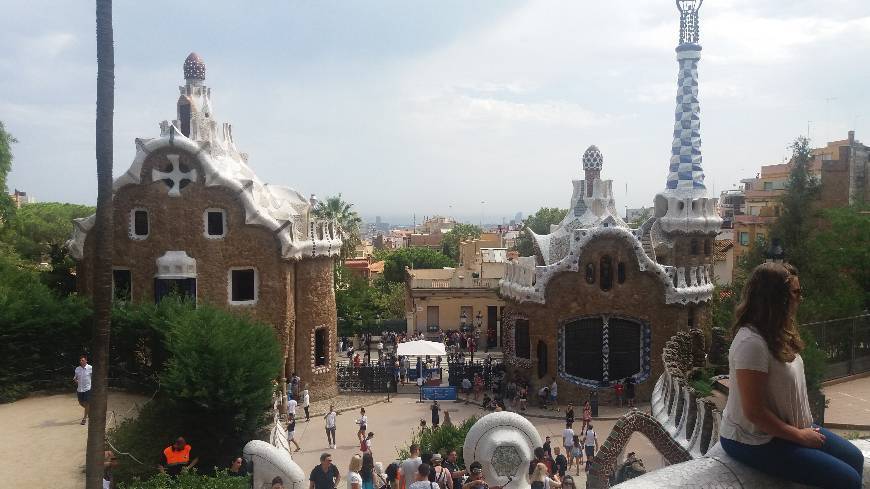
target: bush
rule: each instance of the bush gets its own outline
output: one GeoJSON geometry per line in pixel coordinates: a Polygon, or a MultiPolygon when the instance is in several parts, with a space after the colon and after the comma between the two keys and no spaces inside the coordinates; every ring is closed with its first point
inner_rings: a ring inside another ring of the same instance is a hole
{"type": "Polygon", "coordinates": [[[398,450],[398,454],[401,460],[410,456],[409,447],[412,443],[420,446],[421,453],[438,453],[445,457],[450,450],[457,450],[458,463],[461,467],[465,465],[463,457],[463,445],[468,432],[478,419],[476,416],[472,416],[461,423],[457,425],[448,426],[442,425],[437,428],[422,428],[413,434],[411,441],[408,446],[398,450]]]}
{"type": "Polygon", "coordinates": [[[0,386],[0,402],[10,402],[24,395],[32,389],[59,386],[72,386],[71,379],[80,354],[85,352],[90,336],[89,326],[90,310],[86,302],[77,296],[59,297],[40,281],[38,272],[31,268],[7,248],[3,246],[0,250],[0,386]]]}
{"type": "Polygon", "coordinates": [[[174,480],[167,475],[163,474],[159,474],[146,481],[135,481],[128,483],[120,483],[120,489],[245,489],[251,486],[250,477],[233,477],[228,475],[225,470],[216,472],[214,476],[208,476],[200,475],[194,472],[186,472],[180,475],[174,480]]]}
{"type": "Polygon", "coordinates": [[[200,470],[208,474],[213,466],[225,467],[233,456],[240,454],[243,444],[256,437],[272,399],[273,379],[279,376],[281,367],[281,351],[273,328],[208,306],[200,306],[196,309],[186,308],[180,303],[175,305],[175,318],[166,318],[166,349],[169,359],[160,375],[160,391],[157,397],[143,409],[138,418],[124,423],[110,434],[110,440],[118,450],[131,453],[146,465],[124,461],[118,471],[120,480],[150,474],[163,449],[179,435],[184,436],[198,453],[200,470]]]}

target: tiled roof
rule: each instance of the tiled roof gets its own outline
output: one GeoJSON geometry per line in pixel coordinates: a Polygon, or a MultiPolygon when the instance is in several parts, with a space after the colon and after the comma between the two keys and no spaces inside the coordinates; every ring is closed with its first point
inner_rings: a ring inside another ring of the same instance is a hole
{"type": "Polygon", "coordinates": [[[727,257],[728,250],[732,249],[734,245],[734,241],[731,239],[726,239],[722,240],[714,240],[714,261],[725,261],[727,257]]]}

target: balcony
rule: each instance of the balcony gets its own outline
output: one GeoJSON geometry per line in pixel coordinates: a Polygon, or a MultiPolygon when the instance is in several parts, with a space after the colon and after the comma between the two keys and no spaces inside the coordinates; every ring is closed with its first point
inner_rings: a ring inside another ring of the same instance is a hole
{"type": "Polygon", "coordinates": [[[484,278],[486,279],[467,277],[454,277],[447,279],[435,279],[413,278],[409,281],[412,289],[498,289],[500,278],[484,278]]]}

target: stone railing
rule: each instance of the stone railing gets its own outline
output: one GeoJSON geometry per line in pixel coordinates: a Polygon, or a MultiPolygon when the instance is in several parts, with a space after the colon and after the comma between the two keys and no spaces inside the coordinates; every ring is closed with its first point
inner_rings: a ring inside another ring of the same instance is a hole
{"type": "Polygon", "coordinates": [[[441,289],[462,288],[485,289],[498,289],[500,279],[496,278],[486,278],[486,279],[467,277],[453,277],[449,279],[421,279],[415,278],[411,279],[411,289],[441,289]]]}

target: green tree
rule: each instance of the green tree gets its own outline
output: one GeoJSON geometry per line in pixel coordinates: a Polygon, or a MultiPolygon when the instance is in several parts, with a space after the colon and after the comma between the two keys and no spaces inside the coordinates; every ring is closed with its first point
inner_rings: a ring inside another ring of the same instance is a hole
{"type": "Polygon", "coordinates": [[[567,213],[567,209],[542,207],[534,214],[529,216],[523,221],[524,231],[517,237],[514,249],[522,256],[533,256],[535,253],[533,239],[528,230],[532,231],[536,234],[549,234],[551,225],[561,223],[567,213]]]}
{"type": "Polygon", "coordinates": [[[343,234],[343,242],[341,252],[341,261],[353,256],[355,248],[361,243],[361,235],[360,226],[362,221],[357,212],[352,209],[353,204],[347,202],[342,199],[342,194],[340,193],[336,196],[328,197],[324,200],[317,203],[313,211],[315,216],[320,219],[325,219],[332,220],[338,223],[342,230],[343,234]]]}
{"type": "Polygon", "coordinates": [[[811,258],[805,243],[817,221],[813,209],[814,202],[820,191],[819,181],[810,174],[809,168],[813,158],[809,140],[804,137],[798,137],[790,147],[792,151],[791,163],[792,167],[789,174],[786,190],[781,198],[781,213],[771,229],[772,240],[778,239],[785,249],[787,260],[799,268],[803,268],[811,258]]]}
{"type": "Polygon", "coordinates": [[[400,283],[405,283],[405,268],[422,269],[435,269],[455,266],[456,264],[451,258],[438,251],[420,247],[410,247],[390,250],[384,250],[376,252],[376,258],[385,261],[384,270],[384,278],[387,282],[400,283]]]}
{"type": "Polygon", "coordinates": [[[95,208],[91,206],[64,203],[48,202],[28,204],[18,209],[3,232],[3,240],[13,245],[20,256],[34,262],[40,262],[49,256],[53,247],[62,247],[72,234],[73,228],[73,219],[86,217],[94,213],[95,208]]]}
{"type": "Polygon", "coordinates": [[[7,132],[2,121],[0,121],[0,228],[2,228],[4,222],[8,221],[14,212],[13,202],[8,194],[7,179],[12,167],[13,155],[11,145],[17,141],[11,134],[7,132]]]}
{"type": "Polygon", "coordinates": [[[652,208],[644,208],[642,213],[629,223],[629,226],[633,228],[638,228],[651,217],[652,213],[652,208]]]}
{"type": "Polygon", "coordinates": [[[457,263],[459,260],[459,246],[462,241],[479,238],[482,231],[480,227],[472,224],[457,223],[453,228],[442,237],[442,253],[449,257],[457,263]]]}

